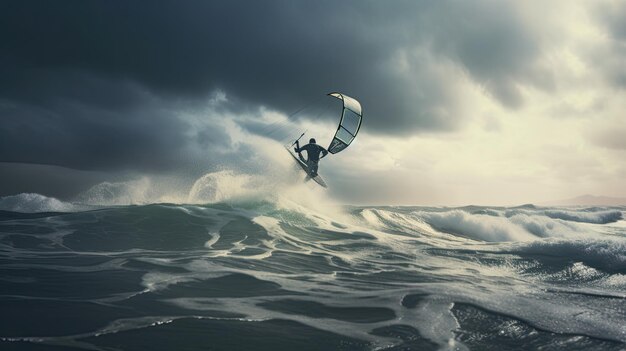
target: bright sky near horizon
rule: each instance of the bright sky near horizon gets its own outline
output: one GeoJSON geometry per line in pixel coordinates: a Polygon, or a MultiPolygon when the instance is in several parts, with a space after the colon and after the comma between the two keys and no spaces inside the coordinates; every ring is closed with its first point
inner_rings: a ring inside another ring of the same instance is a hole
{"type": "MultiPolygon", "coordinates": [[[[583,194],[626,197],[626,0],[576,1],[555,0],[547,3],[540,1],[319,1],[129,2],[121,1],[8,1],[0,5],[0,76],[0,119],[0,196],[30,191],[67,199],[103,181],[125,181],[146,177],[158,180],[177,178],[187,185],[207,172],[226,169],[248,174],[263,174],[270,167],[285,167],[291,160],[263,132],[274,121],[283,121],[302,105],[330,91],[341,91],[360,100],[364,111],[363,129],[351,148],[322,161],[320,172],[330,185],[332,195],[347,203],[439,205],[511,205],[567,198],[583,194]]],[[[292,119],[293,131],[305,130],[326,145],[337,121],[328,119],[292,119]]]]}

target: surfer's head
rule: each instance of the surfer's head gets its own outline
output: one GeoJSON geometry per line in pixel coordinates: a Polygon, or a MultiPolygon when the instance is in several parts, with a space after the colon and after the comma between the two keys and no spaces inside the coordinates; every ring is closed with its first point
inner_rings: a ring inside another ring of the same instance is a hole
{"type": "Polygon", "coordinates": [[[311,138],[309,141],[309,143],[313,144],[317,143],[316,142],[315,138],[311,138]]]}

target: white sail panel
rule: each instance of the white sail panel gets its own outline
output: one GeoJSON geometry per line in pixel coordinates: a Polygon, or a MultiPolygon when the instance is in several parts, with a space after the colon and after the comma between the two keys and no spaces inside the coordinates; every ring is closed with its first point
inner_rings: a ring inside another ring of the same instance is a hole
{"type": "Polygon", "coordinates": [[[329,146],[328,151],[333,154],[340,152],[349,146],[356,136],[360,128],[362,120],[362,109],[360,103],[355,99],[341,93],[330,93],[329,96],[332,96],[343,101],[343,106],[342,113],[339,125],[334,137],[329,146]]]}

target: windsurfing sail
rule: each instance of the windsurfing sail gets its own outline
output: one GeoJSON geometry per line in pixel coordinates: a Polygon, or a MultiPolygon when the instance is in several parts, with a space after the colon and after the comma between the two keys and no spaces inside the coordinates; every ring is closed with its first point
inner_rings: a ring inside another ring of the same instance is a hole
{"type": "Polygon", "coordinates": [[[327,148],[330,153],[335,154],[347,148],[352,142],[356,136],[360,128],[362,119],[362,109],[360,103],[355,99],[341,93],[335,92],[327,95],[334,97],[343,101],[343,108],[339,126],[328,148],[327,148]]]}

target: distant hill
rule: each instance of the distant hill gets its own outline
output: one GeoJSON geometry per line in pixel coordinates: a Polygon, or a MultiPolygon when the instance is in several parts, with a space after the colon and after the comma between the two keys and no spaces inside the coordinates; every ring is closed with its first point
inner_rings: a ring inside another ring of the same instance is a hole
{"type": "Polygon", "coordinates": [[[618,197],[597,196],[591,195],[583,195],[573,198],[539,203],[539,205],[550,206],[556,206],[560,205],[571,206],[578,206],[576,205],[585,206],[626,206],[626,198],[618,197]]]}

